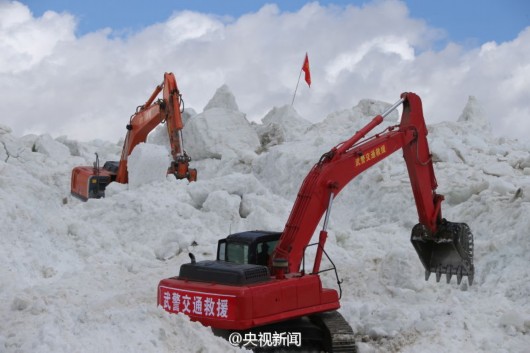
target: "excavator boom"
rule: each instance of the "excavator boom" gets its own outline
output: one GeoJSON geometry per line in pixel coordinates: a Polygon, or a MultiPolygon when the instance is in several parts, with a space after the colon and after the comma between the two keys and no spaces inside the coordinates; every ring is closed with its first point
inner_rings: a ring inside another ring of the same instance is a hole
{"type": "Polygon", "coordinates": [[[467,226],[448,222],[441,217],[441,203],[444,197],[436,193],[437,184],[427,140],[427,132],[420,98],[412,93],[404,93],[399,101],[386,112],[376,117],[347,141],[341,143],[322,156],[309,173],[303,182],[282,235],[273,255],[273,259],[287,259],[289,272],[298,272],[304,251],[329,204],[330,194],[333,198],[355,177],[402,148],[418,213],[419,223],[414,229],[411,239],[426,270],[437,274],[437,280],[442,273],[446,273],[449,279],[452,274],[457,274],[459,283],[462,276],[467,276],[471,285],[474,271],[472,262],[473,242],[467,226]],[[384,132],[365,139],[365,135],[381,123],[386,115],[403,102],[403,112],[400,124],[389,128],[384,132]]]}

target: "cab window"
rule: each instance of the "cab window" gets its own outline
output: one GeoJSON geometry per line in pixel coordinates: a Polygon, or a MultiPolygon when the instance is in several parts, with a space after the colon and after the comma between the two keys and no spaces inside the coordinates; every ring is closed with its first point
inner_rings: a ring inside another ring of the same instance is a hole
{"type": "Polygon", "coordinates": [[[227,243],[225,252],[226,256],[226,261],[233,262],[241,264],[248,264],[248,245],[240,243],[227,243]]]}
{"type": "Polygon", "coordinates": [[[264,242],[257,244],[257,256],[256,263],[259,265],[267,266],[269,262],[270,257],[276,245],[277,241],[278,240],[274,240],[272,241],[264,242]]]}

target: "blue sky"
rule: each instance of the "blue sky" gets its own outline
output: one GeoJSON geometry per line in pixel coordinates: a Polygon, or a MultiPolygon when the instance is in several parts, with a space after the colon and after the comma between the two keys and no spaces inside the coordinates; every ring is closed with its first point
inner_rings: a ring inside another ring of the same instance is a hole
{"type": "MultiPolygon", "coordinates": [[[[174,11],[189,10],[236,18],[246,13],[255,12],[268,3],[276,3],[282,11],[298,11],[302,6],[311,1],[297,0],[282,1],[244,0],[231,1],[201,0],[186,1],[154,0],[148,1],[106,0],[74,1],[68,0],[30,0],[21,2],[29,6],[35,16],[41,16],[47,9],[59,12],[66,11],[74,15],[78,20],[77,34],[82,35],[108,26],[118,33],[134,32],[152,24],[167,20],[174,11]]],[[[530,1],[526,0],[404,0],[412,17],[425,20],[430,26],[443,29],[447,35],[442,44],[449,40],[468,46],[479,45],[488,41],[502,42],[515,38],[520,31],[530,24],[530,1]]],[[[340,6],[351,4],[361,6],[370,1],[324,0],[318,2],[322,5],[333,4],[340,6]]]]}

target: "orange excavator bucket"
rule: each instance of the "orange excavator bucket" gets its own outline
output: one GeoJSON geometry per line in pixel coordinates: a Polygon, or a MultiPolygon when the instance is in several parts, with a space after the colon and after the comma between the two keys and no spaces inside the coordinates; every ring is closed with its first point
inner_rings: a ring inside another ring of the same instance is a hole
{"type": "Polygon", "coordinates": [[[411,236],[411,241],[419,256],[421,261],[425,268],[425,278],[427,281],[431,273],[435,273],[437,282],[439,282],[442,274],[446,274],[447,283],[449,283],[452,276],[457,275],[457,284],[460,284],[463,277],[467,275],[469,286],[473,283],[474,276],[473,253],[473,236],[467,224],[450,222],[443,219],[437,230],[433,235],[422,223],[418,224],[413,228],[411,236]]]}

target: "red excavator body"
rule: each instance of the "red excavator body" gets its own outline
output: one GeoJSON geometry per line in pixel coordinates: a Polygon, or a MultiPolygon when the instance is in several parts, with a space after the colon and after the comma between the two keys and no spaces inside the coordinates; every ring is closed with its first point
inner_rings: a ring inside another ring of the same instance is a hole
{"type": "Polygon", "coordinates": [[[185,314],[207,326],[219,329],[236,330],[245,330],[281,321],[309,315],[316,313],[335,310],[340,307],[339,298],[336,290],[322,287],[319,275],[313,274],[302,276],[293,274],[287,276],[283,279],[272,279],[264,283],[235,286],[194,281],[188,281],[183,283],[178,279],[166,279],[160,282],[158,301],[168,312],[185,314]],[[180,303],[175,300],[176,296],[180,298],[180,303]]]}
{"type": "MultiPolygon", "coordinates": [[[[420,98],[413,93],[403,93],[400,100],[384,113],[378,116],[348,139],[321,156],[303,182],[283,232],[252,231],[233,234],[219,241],[216,260],[198,261],[190,254],[192,262],[182,265],[178,276],[162,280],[158,288],[158,304],[170,313],[182,313],[216,330],[241,331],[277,330],[278,325],[288,322],[290,326],[302,330],[306,340],[321,341],[323,349],[330,351],[350,351],[355,349],[352,329],[336,311],[340,306],[339,299],[342,293],[323,287],[319,274],[322,256],[327,256],[324,250],[330,213],[334,198],[355,177],[402,148],[417,208],[419,222],[412,230],[411,241],[424,266],[427,280],[431,273],[435,273],[438,282],[442,274],[446,274],[448,283],[455,274],[459,285],[463,276],[468,276],[468,283],[472,283],[474,274],[473,257],[473,237],[467,224],[449,222],[441,217],[442,195],[436,193],[437,184],[426,136],[427,132],[420,98]],[[404,107],[400,124],[367,138],[367,134],[383,121],[384,117],[402,103],[404,107]],[[316,246],[312,271],[305,271],[305,255],[307,246],[316,246]],[[309,243],[324,213],[325,218],[316,244],[309,243]],[[308,318],[308,322],[302,322],[301,318],[308,318]]],[[[337,283],[340,289],[340,281],[337,275],[337,283]]]]}
{"type": "Polygon", "coordinates": [[[168,169],[168,174],[174,174],[177,179],[187,179],[195,182],[197,175],[196,169],[189,169],[189,163],[191,159],[184,150],[182,135],[183,124],[181,114],[181,96],[174,75],[170,73],[165,73],[163,83],[157,86],[145,104],[139,107],[131,117],[130,122],[127,126],[127,132],[123,147],[120,161],[108,161],[100,168],[98,155],[93,166],[81,166],[73,168],[71,179],[71,194],[85,201],[90,198],[98,198],[103,197],[106,186],[111,182],[128,183],[127,159],[134,148],[140,143],[145,141],[149,133],[161,123],[165,122],[171,147],[172,161],[168,169]],[[156,97],[163,91],[163,98],[155,101],[156,97]]]}

